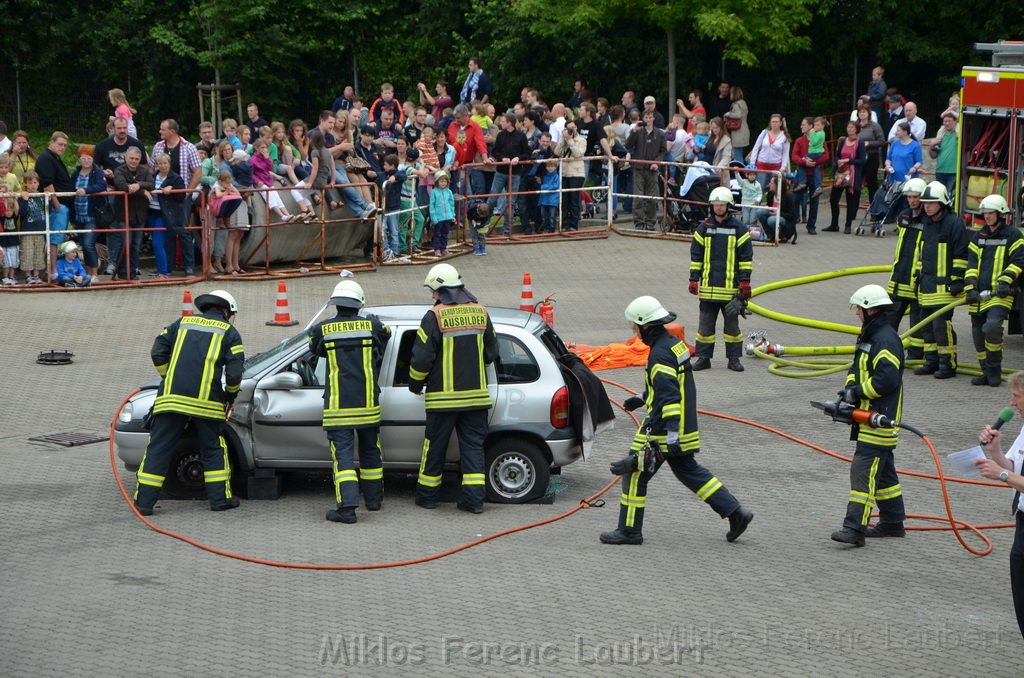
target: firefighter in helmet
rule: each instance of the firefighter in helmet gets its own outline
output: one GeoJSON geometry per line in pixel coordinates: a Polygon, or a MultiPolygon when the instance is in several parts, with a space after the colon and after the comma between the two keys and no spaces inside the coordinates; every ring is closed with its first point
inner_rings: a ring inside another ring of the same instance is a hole
{"type": "Polygon", "coordinates": [[[724,186],[713,189],[709,197],[712,213],[693,234],[688,292],[700,298],[699,324],[696,339],[696,360],[692,367],[693,371],[707,369],[713,356],[715,341],[715,325],[720,312],[723,316],[723,331],[728,369],[739,372],[744,369],[740,359],[742,348],[742,336],[739,329],[738,314],[726,310],[729,302],[738,297],[744,301],[750,298],[753,249],[749,233],[745,225],[728,213],[734,202],[732,191],[724,186]]]}
{"type": "Polygon", "coordinates": [[[1013,290],[1024,266],[1024,239],[1019,230],[1008,223],[1007,216],[1010,212],[1007,202],[1000,194],[986,196],[980,203],[979,210],[983,215],[984,225],[970,240],[964,288],[972,323],[972,337],[983,374],[970,380],[973,385],[987,385],[995,387],[1000,385],[1003,341],[1003,326],[1013,302],[1012,298],[1013,290]],[[983,300],[982,292],[989,292],[983,300]]]}
{"type": "MultiPolygon", "coordinates": [[[[892,327],[898,332],[903,316],[908,315],[911,328],[921,320],[920,308],[918,304],[915,279],[921,244],[923,211],[920,198],[926,187],[926,182],[919,178],[912,178],[905,182],[902,191],[909,206],[899,214],[897,220],[897,240],[892,269],[887,287],[887,291],[893,303],[889,318],[892,327]]],[[[907,353],[907,360],[922,360],[924,351],[921,330],[917,330],[910,338],[907,353]]]]}
{"type": "Polygon", "coordinates": [[[211,510],[218,511],[236,508],[240,503],[232,494],[230,484],[231,473],[226,442],[221,434],[228,412],[240,389],[244,358],[244,349],[240,335],[230,322],[238,309],[235,299],[226,291],[216,290],[197,297],[194,303],[200,314],[180,318],[165,328],[155,340],[151,352],[151,358],[162,379],[157,391],[147,449],[137,474],[138,485],[134,497],[136,507],[142,515],[152,515],[171,459],[187,427],[195,431],[204,472],[205,487],[211,510]]]}
{"type": "Polygon", "coordinates": [[[375,316],[361,313],[365,299],[363,288],[356,281],[346,280],[336,284],[328,303],[336,306],[337,314],[308,330],[308,342],[313,353],[327,361],[324,395],[323,426],[326,430],[333,461],[333,479],[337,507],[327,511],[326,520],[349,524],[357,522],[356,512],[361,485],[366,509],[370,511],[380,510],[383,497],[383,468],[379,434],[381,418],[378,380],[383,353],[391,335],[390,329],[375,316]],[[359,456],[358,476],[354,466],[355,447],[357,439],[359,456]]]}
{"type": "Polygon", "coordinates": [[[623,477],[619,519],[617,529],[600,534],[600,540],[606,544],[643,544],[642,530],[648,483],[663,463],[667,463],[680,481],[723,518],[729,518],[728,542],[732,542],[745,531],[753,516],[713,474],[697,462],[695,456],[700,447],[694,377],[688,347],[665,328],[677,317],[665,309],[658,300],[650,296],[640,296],[626,307],[625,316],[635,333],[650,349],[645,375],[645,389],[642,396],[632,396],[625,401],[625,408],[630,411],[646,406],[648,411],[633,440],[628,456],[611,464],[610,471],[623,477]]]}
{"type": "MultiPolygon", "coordinates": [[[[925,188],[920,197],[924,212],[922,238],[918,270],[918,299],[922,319],[934,314],[961,296],[964,289],[964,275],[967,265],[969,239],[963,223],[949,208],[949,198],[944,185],[937,181],[931,181],[925,188]]],[[[924,363],[913,372],[917,375],[932,375],[940,380],[955,377],[957,368],[956,355],[957,341],[952,321],[953,309],[949,308],[932,319],[922,330],[924,345],[924,363]]]]}
{"type": "MultiPolygon", "coordinates": [[[[902,493],[895,467],[893,451],[898,441],[898,427],[872,427],[865,424],[852,424],[851,439],[857,441],[850,472],[851,484],[847,510],[842,529],[831,533],[834,541],[863,547],[866,537],[903,537],[905,515],[902,493]],[[878,525],[867,528],[873,504],[877,505],[880,516],[878,525]]],[[[894,422],[901,418],[904,354],[901,339],[889,323],[886,316],[892,301],[883,287],[870,283],[858,289],[849,300],[862,324],[852,365],[847,375],[843,391],[839,392],[841,400],[859,409],[877,412],[894,422]]]]}
{"type": "Polygon", "coordinates": [[[484,444],[488,428],[488,410],[493,406],[487,384],[486,367],[497,358],[497,339],[487,310],[465,287],[457,270],[448,263],[432,266],[423,285],[431,291],[435,305],[423,316],[412,351],[409,390],[418,395],[425,389],[426,429],[415,503],[423,508],[436,509],[446,452],[453,429],[458,433],[462,477],[461,496],[456,508],[475,514],[482,513],[485,496],[484,444]]]}

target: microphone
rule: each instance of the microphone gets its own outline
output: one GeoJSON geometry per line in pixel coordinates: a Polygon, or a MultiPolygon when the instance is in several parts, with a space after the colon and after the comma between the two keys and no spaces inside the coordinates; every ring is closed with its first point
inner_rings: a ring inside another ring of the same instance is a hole
{"type": "Polygon", "coordinates": [[[1014,415],[1014,410],[1009,407],[1005,407],[999,412],[998,419],[990,426],[995,430],[999,430],[1004,424],[1012,419],[1014,415]]]}

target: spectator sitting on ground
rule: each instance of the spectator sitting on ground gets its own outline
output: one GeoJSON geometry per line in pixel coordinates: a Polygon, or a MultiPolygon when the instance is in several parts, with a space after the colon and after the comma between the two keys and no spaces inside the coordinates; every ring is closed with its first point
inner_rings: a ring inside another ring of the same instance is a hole
{"type": "Polygon", "coordinates": [[[63,287],[89,287],[92,281],[81,261],[78,257],[78,245],[73,241],[68,241],[61,244],[59,248],[60,256],[56,265],[56,282],[63,287]]]}

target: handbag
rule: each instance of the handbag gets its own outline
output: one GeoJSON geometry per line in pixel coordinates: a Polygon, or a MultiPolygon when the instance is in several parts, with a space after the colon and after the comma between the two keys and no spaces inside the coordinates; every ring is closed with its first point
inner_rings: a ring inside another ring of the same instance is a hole
{"type": "Polygon", "coordinates": [[[940,143],[936,143],[929,147],[928,153],[931,159],[937,159],[939,155],[940,147],[940,143]]]}
{"type": "Polygon", "coordinates": [[[357,174],[364,174],[370,169],[370,165],[368,161],[360,157],[353,155],[346,162],[344,166],[346,172],[357,174]]]}
{"type": "Polygon", "coordinates": [[[115,222],[115,217],[113,208],[107,200],[104,198],[99,201],[95,208],[95,216],[97,228],[105,229],[111,226],[115,222]]]}
{"type": "Polygon", "coordinates": [[[742,119],[738,118],[725,117],[724,120],[724,126],[725,130],[730,131],[735,131],[740,129],[742,125],[742,119]]]}

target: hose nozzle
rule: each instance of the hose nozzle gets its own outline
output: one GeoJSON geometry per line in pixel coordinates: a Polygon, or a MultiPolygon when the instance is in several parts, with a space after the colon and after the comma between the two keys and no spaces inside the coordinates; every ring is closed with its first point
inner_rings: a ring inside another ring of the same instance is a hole
{"type": "Polygon", "coordinates": [[[782,344],[768,342],[767,330],[755,330],[749,334],[744,348],[747,356],[754,356],[756,351],[760,351],[766,354],[771,355],[780,356],[784,355],[785,348],[782,344]]]}

